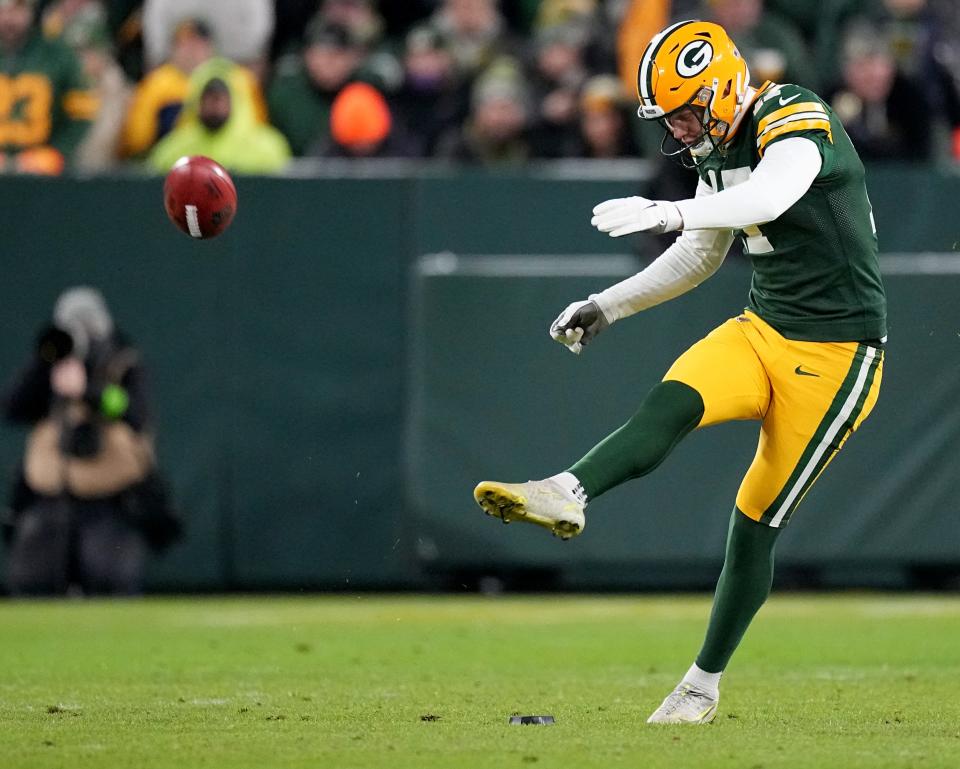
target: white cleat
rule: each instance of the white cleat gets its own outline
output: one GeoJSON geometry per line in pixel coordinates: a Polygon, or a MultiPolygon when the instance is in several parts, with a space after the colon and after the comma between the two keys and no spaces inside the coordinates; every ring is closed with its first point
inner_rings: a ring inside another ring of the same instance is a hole
{"type": "Polygon", "coordinates": [[[674,724],[706,724],[711,722],[716,714],[719,698],[705,692],[685,683],[680,683],[665,699],[658,709],[647,719],[647,723],[674,724]]]}
{"type": "Polygon", "coordinates": [[[505,523],[516,521],[524,521],[542,526],[552,531],[554,535],[566,540],[578,535],[585,526],[584,506],[569,495],[554,481],[547,479],[514,484],[485,481],[478,484],[474,491],[474,498],[487,514],[499,518],[505,523]]]}

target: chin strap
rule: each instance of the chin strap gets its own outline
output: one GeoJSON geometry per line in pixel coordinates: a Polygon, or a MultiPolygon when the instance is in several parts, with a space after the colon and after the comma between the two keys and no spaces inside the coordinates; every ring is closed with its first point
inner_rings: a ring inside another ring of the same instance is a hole
{"type": "MultiPolygon", "coordinates": [[[[712,119],[715,114],[715,103],[719,97],[719,80],[715,77],[712,82],[712,93],[710,101],[707,108],[707,113],[712,119]]],[[[729,131],[729,125],[725,124],[725,122],[718,119],[714,127],[719,128],[722,126],[726,126],[723,138],[720,139],[720,143],[722,144],[726,137],[726,135],[729,131]]],[[[712,127],[708,132],[712,131],[712,127]]]]}
{"type": "Polygon", "coordinates": [[[728,142],[734,137],[742,122],[742,119],[747,110],[761,93],[765,90],[766,84],[758,90],[748,86],[744,89],[743,96],[738,98],[738,104],[735,117],[724,139],[724,143],[728,142]]]}

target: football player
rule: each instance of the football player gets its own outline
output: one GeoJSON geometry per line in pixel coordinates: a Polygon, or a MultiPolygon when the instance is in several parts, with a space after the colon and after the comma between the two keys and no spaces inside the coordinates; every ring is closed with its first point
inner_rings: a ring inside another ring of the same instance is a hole
{"type": "Polygon", "coordinates": [[[798,85],[766,83],[751,87],[747,65],[723,27],[700,21],[682,21],[659,32],[647,47],[638,68],[639,117],[664,124],[663,151],[699,173],[696,197],[671,203],[636,197],[607,200],[594,208],[592,225],[615,238],[633,233],[682,231],[677,240],[643,271],[586,299],[569,305],[551,325],[550,335],[576,354],[611,324],[693,289],[718,269],[737,234],[754,266],[747,307],[683,353],[627,422],[566,471],[543,480],[514,484],[484,481],[475,488],[475,500],[492,517],[536,523],[566,540],[584,530],[586,504],[611,488],[654,470],[689,431],[730,420],[760,421],[759,447],[738,493],[730,522],[726,553],[703,646],[688,672],[647,721],[653,723],[707,723],[716,716],[721,675],[772,584],[774,544],[806,493],[876,403],[881,380],[886,324],[885,296],[878,264],[876,235],[861,162],[849,138],[829,106],[814,93],[798,85]]]}

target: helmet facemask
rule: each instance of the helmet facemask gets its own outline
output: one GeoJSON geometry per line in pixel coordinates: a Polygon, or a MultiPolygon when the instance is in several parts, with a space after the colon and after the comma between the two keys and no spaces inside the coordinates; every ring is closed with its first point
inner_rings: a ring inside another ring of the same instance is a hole
{"type": "Polygon", "coordinates": [[[716,90],[704,87],[697,92],[693,99],[658,119],[665,131],[659,148],[662,154],[678,162],[685,168],[692,169],[698,166],[719,149],[729,131],[729,126],[715,115],[711,107],[716,90]],[[670,122],[680,116],[687,116],[688,121],[692,119],[700,126],[700,133],[693,141],[685,142],[675,138],[670,122]]]}

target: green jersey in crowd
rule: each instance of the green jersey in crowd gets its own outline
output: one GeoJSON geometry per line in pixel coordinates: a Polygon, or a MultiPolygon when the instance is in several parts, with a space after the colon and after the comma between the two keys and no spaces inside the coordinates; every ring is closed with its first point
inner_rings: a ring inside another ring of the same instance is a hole
{"type": "Polygon", "coordinates": [[[98,108],[97,98],[88,89],[79,60],[64,43],[44,39],[38,31],[34,31],[19,50],[0,56],[0,153],[14,155],[25,150],[48,146],[52,147],[68,158],[83,137],[98,108]]]}

